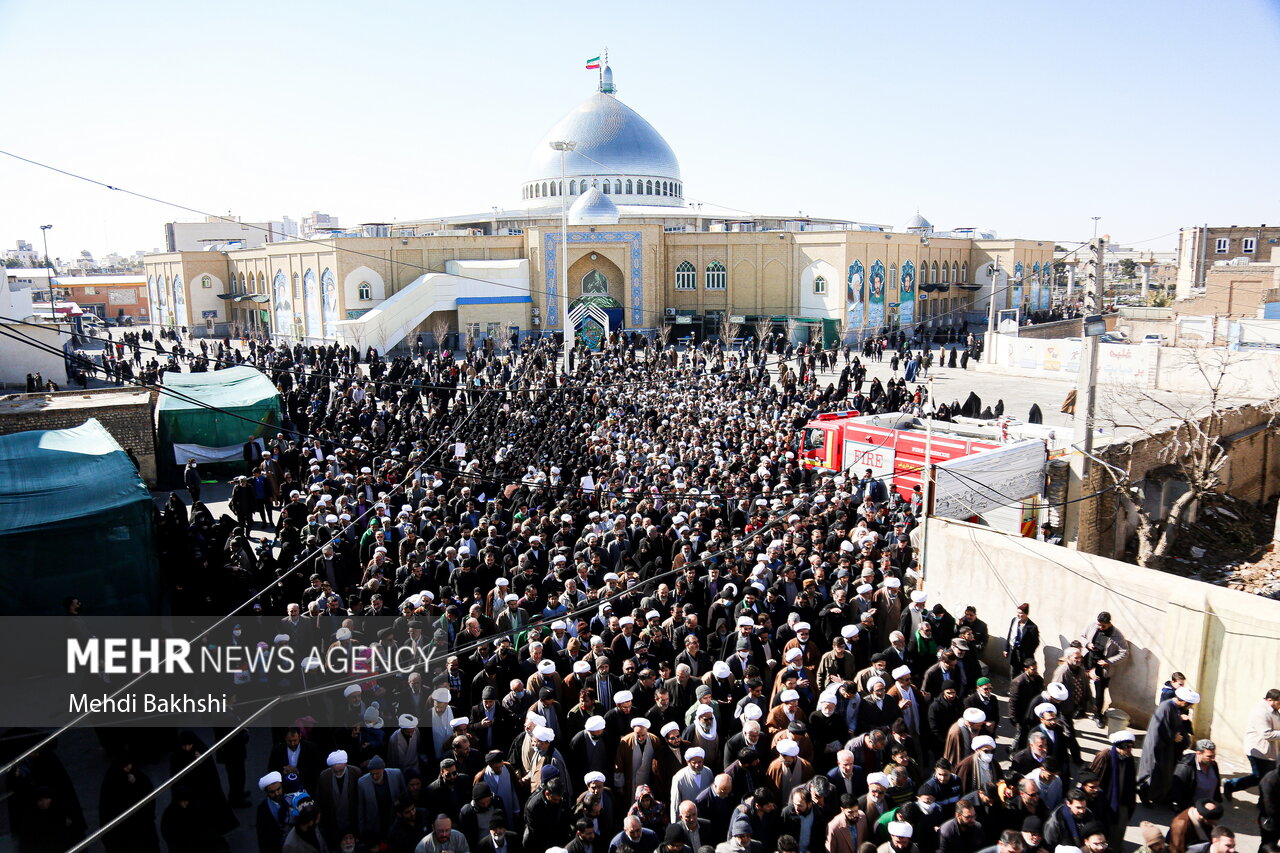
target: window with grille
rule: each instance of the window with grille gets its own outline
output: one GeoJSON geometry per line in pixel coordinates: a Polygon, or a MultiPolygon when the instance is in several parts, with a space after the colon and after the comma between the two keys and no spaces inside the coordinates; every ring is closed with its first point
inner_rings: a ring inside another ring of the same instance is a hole
{"type": "Polygon", "coordinates": [[[686,260],[677,266],[675,277],[675,290],[696,290],[696,271],[693,265],[686,260]]]}
{"type": "Polygon", "coordinates": [[[727,273],[726,269],[722,263],[718,261],[713,261],[706,267],[706,290],[723,290],[727,288],[727,273]]]}

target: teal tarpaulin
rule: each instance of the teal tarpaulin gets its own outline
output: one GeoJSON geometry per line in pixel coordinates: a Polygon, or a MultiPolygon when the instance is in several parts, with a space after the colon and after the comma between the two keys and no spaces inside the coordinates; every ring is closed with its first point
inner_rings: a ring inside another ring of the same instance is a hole
{"type": "Polygon", "coordinates": [[[161,590],[152,543],[152,497],[123,449],[98,421],[92,418],[80,426],[64,430],[22,432],[0,437],[0,614],[61,614],[63,597],[79,597],[89,613],[154,614],[161,590]]]}
{"type": "Polygon", "coordinates": [[[188,457],[198,457],[201,472],[222,475],[245,473],[241,447],[249,441],[273,432],[281,422],[279,394],[269,378],[252,367],[238,366],[223,370],[195,373],[165,372],[162,384],[190,399],[182,399],[171,394],[160,393],[157,408],[157,460],[162,480],[173,483],[180,482],[180,472],[188,457]],[[175,446],[180,446],[184,449],[175,455],[175,446]]]}

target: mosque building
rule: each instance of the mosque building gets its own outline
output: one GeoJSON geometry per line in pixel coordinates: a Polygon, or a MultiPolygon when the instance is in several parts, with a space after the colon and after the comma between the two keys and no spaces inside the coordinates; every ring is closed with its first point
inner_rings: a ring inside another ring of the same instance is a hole
{"type": "Polygon", "coordinates": [[[669,325],[672,338],[718,336],[732,324],[743,336],[769,325],[799,338],[832,344],[843,337],[923,324],[934,327],[985,321],[993,290],[997,308],[1048,309],[1054,241],[1003,239],[969,228],[940,232],[918,213],[899,229],[842,219],[754,214],[685,201],[685,183],[675,151],[653,126],[618,97],[611,68],[604,67],[597,91],[559,120],[535,147],[517,202],[507,209],[365,227],[309,241],[272,242],[257,248],[225,247],[147,255],[144,263],[155,323],[190,327],[200,334],[268,333],[277,339],[313,343],[333,341],[386,351],[421,336],[453,331],[478,338],[558,332],[563,325],[561,287],[566,264],[570,322],[588,344],[617,329],[651,332],[669,325]]]}

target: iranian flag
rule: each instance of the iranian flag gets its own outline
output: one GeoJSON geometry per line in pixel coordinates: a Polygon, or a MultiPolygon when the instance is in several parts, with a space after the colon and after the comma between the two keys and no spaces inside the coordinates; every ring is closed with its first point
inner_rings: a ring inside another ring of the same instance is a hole
{"type": "Polygon", "coordinates": [[[586,69],[600,69],[600,57],[598,56],[588,60],[586,64],[586,69]]]}

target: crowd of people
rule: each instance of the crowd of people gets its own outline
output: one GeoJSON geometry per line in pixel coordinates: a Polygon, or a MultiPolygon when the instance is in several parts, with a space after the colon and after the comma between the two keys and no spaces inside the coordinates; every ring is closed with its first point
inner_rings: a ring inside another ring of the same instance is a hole
{"type": "MultiPolygon", "coordinates": [[[[307,682],[235,682],[238,702],[281,699],[270,729],[251,729],[217,754],[228,784],[209,761],[175,787],[161,816],[151,804],[104,837],[112,851],[217,851],[239,821],[253,822],[259,853],[556,853],[770,853],[1101,853],[1119,846],[1139,800],[1168,810],[1170,830],[1143,822],[1144,853],[1233,853],[1234,834],[1218,824],[1225,798],[1258,784],[1263,842],[1276,844],[1280,691],[1271,690],[1249,719],[1252,776],[1222,784],[1213,743],[1192,736],[1196,692],[1172,678],[1136,760],[1134,733],[1100,728],[1111,678],[1124,678],[1128,644],[1108,613],[1099,613],[1042,674],[1043,646],[1028,603],[991,628],[966,602],[937,602],[922,585],[913,537],[922,505],[862,472],[807,471],[797,458],[799,428],[820,412],[842,410],[924,412],[924,390],[897,380],[864,395],[857,352],[818,351],[772,339],[731,353],[709,344],[678,351],[617,334],[599,352],[576,350],[567,376],[547,340],[502,351],[491,341],[465,356],[420,352],[387,361],[348,349],[176,343],[153,370],[254,363],[280,387],[286,428],[247,445],[225,517],[214,516],[189,478],[190,507],[174,492],[157,516],[159,554],[175,612],[220,615],[262,591],[218,642],[248,647],[415,648],[426,662],[406,673],[373,672],[324,694],[293,697],[307,682]],[[984,661],[1003,654],[1014,673],[1005,700],[984,661]],[[250,741],[271,738],[265,763],[249,766],[250,741]],[[1079,740],[1086,731],[1107,743],[1086,761],[1079,740]]],[[[52,751],[42,749],[12,776],[11,819],[24,851],[60,850],[86,830],[73,787],[52,751]]],[[[154,788],[130,741],[115,739],[99,817],[123,813],[154,788]]],[[[182,732],[171,747],[170,770],[185,767],[209,749],[196,733],[182,732]]],[[[216,737],[234,730],[235,715],[217,722],[216,737]]]]}

